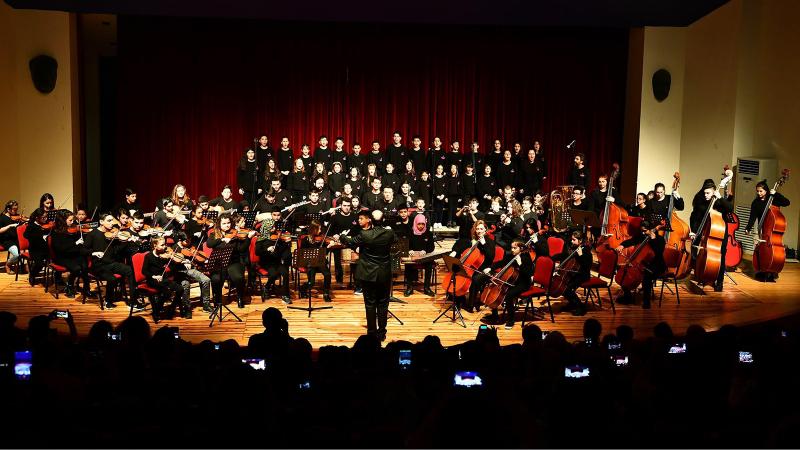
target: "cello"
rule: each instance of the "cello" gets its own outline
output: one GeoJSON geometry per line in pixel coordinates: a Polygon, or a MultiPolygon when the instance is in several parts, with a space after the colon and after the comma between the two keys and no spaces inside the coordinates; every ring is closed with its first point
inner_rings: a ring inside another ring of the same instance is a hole
{"type": "MultiPolygon", "coordinates": [[[[519,270],[511,265],[515,262],[515,257],[512,257],[510,261],[495,274],[491,277],[491,282],[487,284],[483,291],[481,292],[480,301],[488,307],[494,309],[502,305],[505,299],[508,289],[514,285],[519,276],[519,270]]],[[[532,236],[527,243],[523,245],[523,248],[527,247],[533,240],[532,236]]],[[[535,261],[535,253],[532,249],[527,251],[534,252],[531,256],[535,261]]]]}
{"type": "MultiPolygon", "coordinates": [[[[595,246],[596,251],[601,245],[605,245],[609,248],[615,248],[622,242],[630,238],[628,230],[628,224],[629,220],[628,213],[625,209],[607,200],[606,199],[603,214],[601,232],[600,238],[595,246]]],[[[614,163],[612,172],[608,180],[607,196],[614,196],[613,187],[615,179],[619,176],[619,163],[614,163]]]]}
{"type": "MultiPolygon", "coordinates": [[[[693,244],[697,249],[697,254],[695,262],[695,276],[697,280],[705,284],[715,283],[724,262],[721,258],[721,250],[726,231],[726,224],[721,213],[713,209],[717,198],[713,195],[708,208],[698,229],[698,233],[693,244]]],[[[721,181],[717,191],[724,190],[732,178],[733,174],[728,165],[724,165],[724,177],[721,181]]]]}
{"type": "MultiPolygon", "coordinates": [[[[482,252],[476,251],[479,240],[476,240],[470,248],[463,251],[459,260],[465,272],[457,272],[454,277],[448,277],[443,281],[442,286],[446,293],[453,294],[457,297],[468,295],[472,280],[472,276],[476,269],[484,263],[484,256],[482,252]],[[455,286],[451,285],[455,282],[455,286]]],[[[486,239],[490,239],[487,235],[486,239]]]]}
{"type": "Polygon", "coordinates": [[[615,280],[620,287],[625,291],[631,291],[638,287],[642,282],[644,278],[644,271],[650,271],[646,266],[655,258],[655,252],[649,244],[651,237],[650,231],[656,233],[665,225],[660,225],[649,231],[641,230],[647,234],[643,241],[635,247],[630,247],[619,252],[627,261],[621,270],[616,271],[615,280]]]}
{"type": "MultiPolygon", "coordinates": [[[[690,229],[688,224],[680,218],[674,210],[674,198],[671,193],[667,216],[669,223],[665,230],[664,238],[666,243],[664,253],[664,259],[667,263],[667,267],[675,267],[675,276],[679,279],[685,278],[691,272],[691,248],[689,242],[689,237],[690,229]]],[[[681,176],[679,172],[675,172],[673,176],[672,192],[678,190],[681,176]]]]}
{"type": "MultiPolygon", "coordinates": [[[[783,235],[786,229],[786,220],[779,207],[772,205],[774,196],[770,195],[762,215],[759,221],[758,234],[758,242],[754,249],[753,258],[753,265],[756,273],[779,273],[783,268],[786,259],[785,248],[783,244],[783,235]]],[[[776,190],[785,183],[789,176],[789,169],[783,169],[780,179],[774,185],[773,190],[776,190]]]]}

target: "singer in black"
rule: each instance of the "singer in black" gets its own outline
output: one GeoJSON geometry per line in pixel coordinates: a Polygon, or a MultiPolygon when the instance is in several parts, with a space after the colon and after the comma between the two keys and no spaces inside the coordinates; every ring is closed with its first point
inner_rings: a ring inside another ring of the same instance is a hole
{"type": "MultiPolygon", "coordinates": [[[[745,228],[745,233],[751,233],[754,225],[764,216],[764,212],[768,201],[771,196],[772,200],[772,205],[778,207],[790,206],[790,201],[782,194],[774,189],[770,189],[767,184],[767,180],[762,180],[757,183],[756,188],[757,197],[751,203],[750,214],[748,222],[745,228]]],[[[756,278],[763,281],[774,282],[777,274],[771,273],[756,273],[756,278]]],[[[762,225],[758,223],[759,228],[762,225]]]]}
{"type": "Polygon", "coordinates": [[[356,268],[355,279],[360,282],[363,291],[366,313],[368,333],[377,336],[380,341],[385,340],[388,315],[389,295],[389,289],[391,277],[390,256],[390,245],[396,241],[396,235],[392,230],[378,225],[373,225],[373,221],[379,224],[383,217],[382,211],[373,211],[372,213],[366,212],[359,213],[358,220],[362,231],[356,236],[334,236],[335,239],[352,248],[360,248],[360,257],[356,268]]]}
{"type": "Polygon", "coordinates": [[[591,179],[589,168],[585,164],[585,155],[582,153],[577,153],[574,159],[574,166],[570,169],[567,180],[567,185],[573,185],[588,186],[591,179]]]}
{"type": "Polygon", "coordinates": [[[244,155],[239,161],[237,173],[237,181],[239,194],[244,196],[244,198],[249,204],[253,205],[256,201],[263,191],[263,187],[260,174],[261,170],[258,163],[254,149],[247,149],[244,155]]]}

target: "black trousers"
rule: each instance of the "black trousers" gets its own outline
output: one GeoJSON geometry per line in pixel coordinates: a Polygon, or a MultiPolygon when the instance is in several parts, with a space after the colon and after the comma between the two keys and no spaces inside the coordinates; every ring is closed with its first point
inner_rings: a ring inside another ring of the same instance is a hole
{"type": "Polygon", "coordinates": [[[589,274],[576,273],[578,274],[573,275],[567,284],[567,287],[564,293],[564,297],[573,305],[578,305],[581,303],[579,297],[576,292],[580,285],[589,279],[589,274]]]}
{"type": "Polygon", "coordinates": [[[244,296],[244,282],[245,278],[244,271],[244,266],[238,262],[229,266],[227,270],[214,272],[211,276],[212,292],[215,301],[221,301],[223,284],[226,278],[231,280],[231,286],[236,288],[239,297],[244,296]]]}
{"type": "MultiPolygon", "coordinates": [[[[69,262],[55,263],[66,268],[69,272],[67,283],[67,286],[73,287],[76,279],[80,277],[82,284],[82,291],[86,294],[89,290],[88,265],[84,259],[80,262],[70,261],[69,262]]],[[[55,279],[59,280],[60,276],[55,279]]]]}
{"type": "Polygon", "coordinates": [[[504,308],[506,315],[507,320],[513,320],[517,301],[522,293],[526,292],[530,287],[530,283],[523,283],[517,285],[511,286],[506,293],[504,304],[504,308]]]}
{"type": "Polygon", "coordinates": [[[334,249],[329,251],[333,256],[334,261],[335,273],[337,283],[341,283],[343,280],[343,276],[342,253],[342,249],[334,249]]]}
{"type": "Polygon", "coordinates": [[[455,214],[461,205],[461,196],[448,196],[448,222],[456,222],[457,218],[455,214]]]}
{"type": "MultiPolygon", "coordinates": [[[[406,286],[410,288],[414,282],[418,281],[419,272],[417,264],[407,264],[405,267],[405,278],[406,286]]],[[[424,270],[424,288],[430,288],[432,278],[433,262],[429,263],[425,263],[423,266],[424,270]]]]}
{"type": "Polygon", "coordinates": [[[363,290],[363,294],[366,311],[367,326],[368,334],[385,334],[388,317],[389,295],[389,281],[380,282],[359,280],[363,290]]]}
{"type": "Polygon", "coordinates": [[[476,298],[480,295],[485,285],[490,281],[490,277],[483,273],[479,271],[475,271],[472,276],[472,282],[470,286],[469,293],[465,307],[470,308],[474,306],[476,302],[476,298]]]}
{"type": "Polygon", "coordinates": [[[433,207],[434,223],[440,223],[445,224],[445,217],[447,209],[447,204],[444,200],[440,200],[434,196],[433,203],[433,207]]]}
{"type": "Polygon", "coordinates": [[[327,264],[320,267],[308,267],[308,284],[311,285],[315,284],[316,280],[316,273],[323,273],[323,289],[327,291],[330,290],[331,282],[331,274],[329,266],[327,264]]]}
{"type": "Polygon", "coordinates": [[[147,285],[159,291],[159,295],[156,301],[158,305],[154,305],[156,312],[160,310],[166,298],[172,298],[172,307],[179,304],[181,312],[189,311],[190,305],[187,298],[187,303],[183,303],[183,293],[184,289],[181,284],[173,280],[168,279],[165,277],[159,282],[153,279],[147,279],[147,285]]]}
{"type": "Polygon", "coordinates": [[[268,273],[268,277],[266,285],[266,289],[269,290],[275,283],[279,277],[281,280],[281,295],[289,295],[289,267],[285,265],[271,265],[266,267],[268,273]]]}
{"type": "MultiPolygon", "coordinates": [[[[132,295],[135,291],[136,284],[133,269],[129,266],[122,263],[114,262],[112,263],[105,263],[94,266],[94,273],[97,278],[106,282],[107,292],[112,292],[116,287],[118,282],[114,275],[117,274],[122,276],[122,280],[126,280],[128,285],[128,294],[132,295]]],[[[106,303],[113,303],[112,299],[107,298],[106,303]]]]}

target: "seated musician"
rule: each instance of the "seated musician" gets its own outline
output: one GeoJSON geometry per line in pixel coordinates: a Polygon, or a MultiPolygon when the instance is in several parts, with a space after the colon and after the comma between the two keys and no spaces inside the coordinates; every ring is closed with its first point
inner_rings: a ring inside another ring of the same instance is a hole
{"type": "Polygon", "coordinates": [[[584,201],[585,197],[584,193],[586,189],[582,186],[575,186],[573,189],[573,194],[572,199],[569,203],[569,208],[578,210],[587,211],[589,210],[589,206],[588,202],[584,201]]]}
{"type": "Polygon", "coordinates": [[[177,232],[175,236],[175,243],[173,250],[177,253],[182,253],[184,249],[191,249],[191,256],[184,255],[185,260],[183,263],[184,269],[180,271],[180,282],[183,288],[183,293],[182,304],[190,305],[190,287],[192,282],[196,282],[200,285],[202,309],[206,312],[213,312],[210,302],[210,278],[195,267],[198,265],[196,254],[200,250],[191,244],[190,238],[183,232],[177,232]]]}
{"type": "Polygon", "coordinates": [[[302,212],[306,214],[320,214],[330,209],[330,205],[322,201],[320,195],[320,191],[315,188],[309,192],[308,197],[309,203],[299,208],[298,212],[302,212]]]}
{"type": "Polygon", "coordinates": [[[285,224],[282,220],[280,210],[276,207],[272,207],[269,212],[272,216],[261,225],[269,228],[268,232],[264,232],[257,241],[255,251],[259,258],[260,265],[268,271],[268,277],[265,288],[267,298],[271,297],[275,282],[281,278],[281,299],[286,304],[291,304],[289,274],[289,268],[292,259],[291,250],[291,241],[287,242],[279,236],[275,239],[270,238],[271,234],[280,234],[285,228],[285,224]]]}
{"type": "MultiPolygon", "coordinates": [[[[409,236],[409,257],[421,257],[434,252],[434,242],[432,234],[428,227],[426,216],[421,214],[415,216],[412,231],[409,236]]],[[[406,296],[413,294],[413,283],[418,280],[418,270],[415,264],[406,264],[405,271],[406,288],[404,294],[406,296]]],[[[423,293],[428,296],[434,296],[434,292],[430,289],[434,265],[432,261],[424,264],[424,276],[423,293]]]]}
{"type": "Polygon", "coordinates": [[[19,208],[18,202],[14,200],[10,200],[5,204],[3,212],[0,216],[0,245],[8,251],[8,258],[5,265],[6,273],[13,274],[12,266],[15,266],[19,258],[19,247],[16,227],[21,224],[21,222],[13,220],[12,216],[17,217],[19,208]]]}
{"type": "MultiPolygon", "coordinates": [[[[457,210],[455,214],[456,216],[456,221],[459,228],[458,235],[459,238],[468,238],[473,225],[476,221],[485,219],[485,214],[478,210],[479,202],[477,198],[473,197],[468,200],[467,205],[457,210]]],[[[498,212],[499,210],[499,202],[498,204],[498,212]]]]}
{"type": "MultiPolygon", "coordinates": [[[[704,230],[699,229],[713,197],[717,199],[714,204],[714,209],[722,214],[724,219],[733,210],[733,206],[732,202],[718,191],[713,180],[706,179],[701,190],[695,194],[692,204],[693,208],[690,218],[690,237],[693,241],[693,245],[697,245],[698,239],[698,235],[702,234],[704,230]]],[[[725,272],[725,261],[727,250],[728,233],[727,225],[724,229],[724,237],[721,246],[721,261],[719,273],[715,282],[714,289],[717,293],[723,291],[723,283],[725,272]]]]}
{"type": "Polygon", "coordinates": [[[37,208],[31,215],[28,225],[25,230],[24,236],[29,242],[30,265],[31,269],[29,273],[29,282],[32,287],[35,283],[35,278],[46,265],[49,257],[49,251],[46,240],[49,231],[43,228],[47,221],[46,212],[41,208],[37,208]]]}
{"type": "Polygon", "coordinates": [[[157,212],[155,214],[154,218],[155,226],[167,230],[179,229],[183,223],[189,220],[181,212],[179,206],[174,204],[172,200],[168,198],[163,198],[161,201],[162,208],[157,212]]]}
{"type": "Polygon", "coordinates": [[[636,196],[636,200],[634,205],[629,208],[629,216],[634,217],[638,217],[647,218],[651,215],[649,206],[647,202],[647,195],[644,193],[638,193],[636,196]]]}
{"type": "Polygon", "coordinates": [[[75,220],[76,224],[81,224],[86,223],[90,221],[90,218],[86,210],[86,208],[79,204],[75,212],[75,220]]]}
{"type": "Polygon", "coordinates": [[[483,263],[478,267],[467,268],[474,270],[468,296],[464,302],[464,298],[456,299],[457,304],[463,304],[466,311],[472,313],[474,307],[479,307],[476,303],[476,297],[481,291],[483,287],[490,279],[486,274],[490,272],[495,253],[495,241],[486,235],[486,225],[484,221],[479,220],[474,224],[471,234],[471,240],[467,241],[463,240],[458,240],[454,246],[450,256],[457,257],[462,257],[462,253],[469,250],[473,247],[475,252],[480,252],[483,256],[483,263]]]}
{"type": "Polygon", "coordinates": [[[69,228],[77,224],[74,214],[68,211],[57,214],[52,236],[52,245],[54,253],[54,263],[64,267],[69,271],[65,293],[68,298],[75,298],[75,282],[77,278],[81,278],[82,296],[90,298],[94,298],[90,292],[90,285],[88,275],[88,265],[87,258],[90,252],[84,245],[83,235],[79,232],[70,233],[69,228]]]}
{"type": "Polygon", "coordinates": [[[561,310],[571,310],[573,315],[578,316],[582,316],[586,314],[586,309],[580,300],[576,292],[580,285],[590,278],[590,273],[593,260],[591,252],[591,247],[583,242],[583,238],[584,234],[580,231],[573,231],[570,236],[570,246],[561,254],[556,256],[554,259],[561,260],[560,266],[562,266],[570,259],[577,259],[578,265],[574,272],[565,274],[569,280],[563,295],[569,302],[567,306],[561,310]]]}
{"type": "Polygon", "coordinates": [[[211,210],[210,200],[209,200],[208,196],[204,195],[201,195],[198,197],[198,201],[197,205],[201,208],[204,213],[211,210]]]}
{"type": "MultiPolygon", "coordinates": [[[[158,236],[151,239],[153,249],[145,256],[142,268],[142,272],[145,277],[148,286],[158,291],[159,295],[152,300],[152,312],[154,321],[159,322],[164,301],[169,297],[173,298],[170,308],[173,312],[177,303],[180,307],[180,317],[190,319],[192,315],[187,296],[184,302],[184,286],[175,280],[175,274],[185,269],[182,263],[183,259],[179,254],[168,253],[165,237],[158,236]]],[[[169,313],[166,317],[171,318],[175,313],[169,313]]]]}
{"type": "Polygon", "coordinates": [[[537,255],[549,256],[549,246],[547,237],[551,233],[547,230],[541,230],[537,229],[538,221],[535,219],[530,219],[525,222],[521,236],[526,240],[532,239],[534,249],[537,255]]]}
{"type": "Polygon", "coordinates": [[[209,206],[219,212],[233,212],[241,210],[239,203],[232,198],[232,191],[230,185],[226,185],[222,188],[220,196],[210,201],[209,206]]]}
{"type": "MultiPolygon", "coordinates": [[[[642,286],[643,297],[642,298],[642,309],[650,309],[654,280],[666,270],[667,268],[663,258],[663,253],[666,243],[663,236],[658,234],[654,225],[648,220],[643,220],[641,224],[641,233],[634,234],[631,238],[622,242],[615,250],[620,253],[626,248],[632,247],[636,248],[648,237],[648,244],[652,249],[655,254],[654,258],[644,266],[642,286]]],[[[623,296],[618,299],[616,303],[625,304],[632,304],[633,300],[631,291],[623,289],[623,296]]],[[[619,259],[623,262],[623,268],[627,261],[624,256],[619,259]]]]}
{"type": "Polygon", "coordinates": [[[243,212],[247,212],[251,211],[250,203],[245,199],[244,199],[239,202],[239,207],[242,213],[243,212]]]}
{"type": "Polygon", "coordinates": [[[114,211],[118,211],[123,208],[129,215],[133,215],[135,211],[143,212],[141,206],[137,200],[137,195],[136,191],[131,188],[127,188],[124,192],[124,199],[117,207],[114,211]]]}
{"type": "Polygon", "coordinates": [[[524,223],[521,217],[522,209],[520,203],[514,200],[508,204],[511,212],[506,212],[502,214],[497,225],[498,229],[495,233],[497,245],[500,245],[505,251],[510,251],[512,241],[521,235],[524,223]]]}
{"type": "Polygon", "coordinates": [[[131,224],[131,218],[130,214],[127,210],[123,209],[117,210],[117,214],[116,218],[118,222],[117,228],[121,230],[126,230],[130,228],[131,224]]]}
{"type": "Polygon", "coordinates": [[[244,274],[245,267],[242,263],[242,258],[248,251],[249,240],[257,232],[253,230],[242,236],[235,233],[233,216],[229,213],[223,213],[218,216],[212,235],[208,239],[208,248],[215,249],[232,248],[232,252],[228,267],[220,271],[216,271],[211,275],[212,291],[215,302],[222,302],[222,289],[226,275],[230,280],[231,284],[237,291],[237,304],[239,308],[244,308],[245,279],[244,274]]]}
{"type": "MultiPolygon", "coordinates": [[[[756,191],[757,195],[751,203],[750,214],[748,222],[745,228],[745,233],[751,233],[754,224],[762,218],[769,198],[772,197],[772,205],[778,207],[790,206],[790,201],[782,194],[774,189],[770,190],[766,180],[760,180],[756,186],[756,191]]],[[[756,273],[756,279],[773,283],[778,275],[774,273],[756,273]]],[[[760,222],[757,226],[761,226],[760,222]]]]}
{"type": "Polygon", "coordinates": [[[203,209],[198,204],[195,208],[191,219],[186,222],[184,226],[184,232],[190,241],[192,246],[195,246],[199,244],[202,238],[203,243],[207,240],[202,236],[211,224],[211,222],[203,216],[203,209]]]}
{"type": "Polygon", "coordinates": [[[193,208],[195,203],[194,202],[189,195],[184,185],[180,184],[176,184],[173,189],[170,198],[179,211],[191,211],[193,208]]]}
{"type": "MultiPolygon", "coordinates": [[[[512,241],[511,247],[511,251],[506,253],[502,260],[492,265],[493,270],[498,271],[511,262],[511,266],[519,272],[517,277],[512,286],[508,287],[504,301],[505,329],[512,329],[515,322],[514,318],[516,302],[520,295],[530,288],[534,271],[534,263],[529,252],[526,251],[525,242],[518,238],[512,241]]],[[[490,323],[497,323],[499,318],[497,309],[492,309],[489,317],[490,323]]]]}
{"type": "MultiPolygon", "coordinates": [[[[331,228],[328,234],[335,235],[341,234],[347,230],[354,235],[358,233],[360,229],[357,218],[357,214],[353,213],[352,208],[352,199],[347,197],[343,197],[339,199],[340,209],[334,213],[331,219],[331,228]]],[[[333,255],[337,283],[343,283],[342,248],[329,250],[333,255]]]]}
{"type": "Polygon", "coordinates": [[[491,201],[490,209],[486,212],[484,221],[485,220],[486,224],[490,226],[499,223],[501,216],[506,213],[502,208],[502,198],[496,195],[491,201]]]}
{"type": "Polygon", "coordinates": [[[536,213],[533,210],[533,198],[530,196],[524,196],[521,202],[522,211],[521,216],[523,223],[528,221],[530,219],[536,219],[537,217],[536,213]]]}
{"type": "MultiPolygon", "coordinates": [[[[115,308],[114,302],[120,298],[113,298],[109,293],[114,292],[118,282],[114,274],[122,275],[122,281],[127,283],[129,296],[135,292],[136,283],[133,270],[130,266],[123,263],[124,253],[129,244],[115,237],[118,232],[114,227],[114,217],[109,213],[102,213],[99,217],[99,226],[84,237],[86,247],[91,251],[92,259],[91,271],[99,279],[106,282],[106,308],[115,308]],[[105,237],[108,232],[111,238],[105,237]]],[[[117,291],[121,298],[121,291],[117,291]]]]}
{"type": "MultiPolygon", "coordinates": [[[[300,297],[306,297],[309,291],[314,284],[316,279],[316,274],[320,271],[323,275],[323,297],[325,302],[331,302],[330,290],[331,282],[331,274],[329,266],[327,262],[320,267],[309,267],[307,272],[308,280],[306,284],[301,285],[300,292],[300,297]]],[[[326,236],[322,235],[322,228],[321,223],[315,219],[308,225],[308,234],[304,236],[301,241],[300,248],[316,248],[325,249],[326,245],[325,240],[326,236]]]]}

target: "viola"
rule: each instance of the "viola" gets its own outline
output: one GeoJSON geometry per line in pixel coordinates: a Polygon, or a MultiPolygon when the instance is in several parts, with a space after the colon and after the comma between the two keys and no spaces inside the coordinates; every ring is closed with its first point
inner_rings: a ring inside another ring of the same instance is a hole
{"type": "Polygon", "coordinates": [[[310,237],[311,241],[316,244],[321,244],[323,243],[327,245],[335,241],[332,237],[330,237],[322,235],[318,235],[316,236],[310,237]]]}
{"type": "MultiPolygon", "coordinates": [[[[601,230],[601,236],[598,240],[595,246],[596,249],[602,245],[606,245],[609,248],[616,248],[622,242],[630,238],[628,227],[629,218],[628,213],[625,209],[609,201],[606,201],[603,213],[603,220],[601,230]]],[[[607,194],[612,196],[614,182],[619,175],[619,163],[614,163],[612,172],[608,180],[607,194]]]]}
{"type": "MultiPolygon", "coordinates": [[[[773,196],[770,195],[759,223],[759,240],[754,249],[753,258],[753,265],[756,273],[772,273],[776,274],[782,271],[786,259],[785,248],[783,244],[783,235],[786,229],[786,219],[778,207],[773,205],[773,196]]],[[[781,176],[772,189],[776,190],[785,183],[789,176],[789,169],[783,169],[781,176]]]]}
{"type": "Polygon", "coordinates": [[[186,260],[186,256],[181,252],[176,252],[171,247],[167,247],[165,252],[159,255],[162,258],[166,259],[170,259],[175,262],[182,263],[186,260]]]}
{"type": "MultiPolygon", "coordinates": [[[[695,261],[695,277],[701,282],[707,284],[715,283],[723,262],[721,255],[721,250],[726,230],[726,225],[721,213],[713,209],[717,197],[713,197],[699,228],[699,232],[694,244],[698,249],[695,261]]],[[[719,190],[724,190],[734,175],[727,164],[724,169],[725,176],[720,183],[719,190]]]]}

